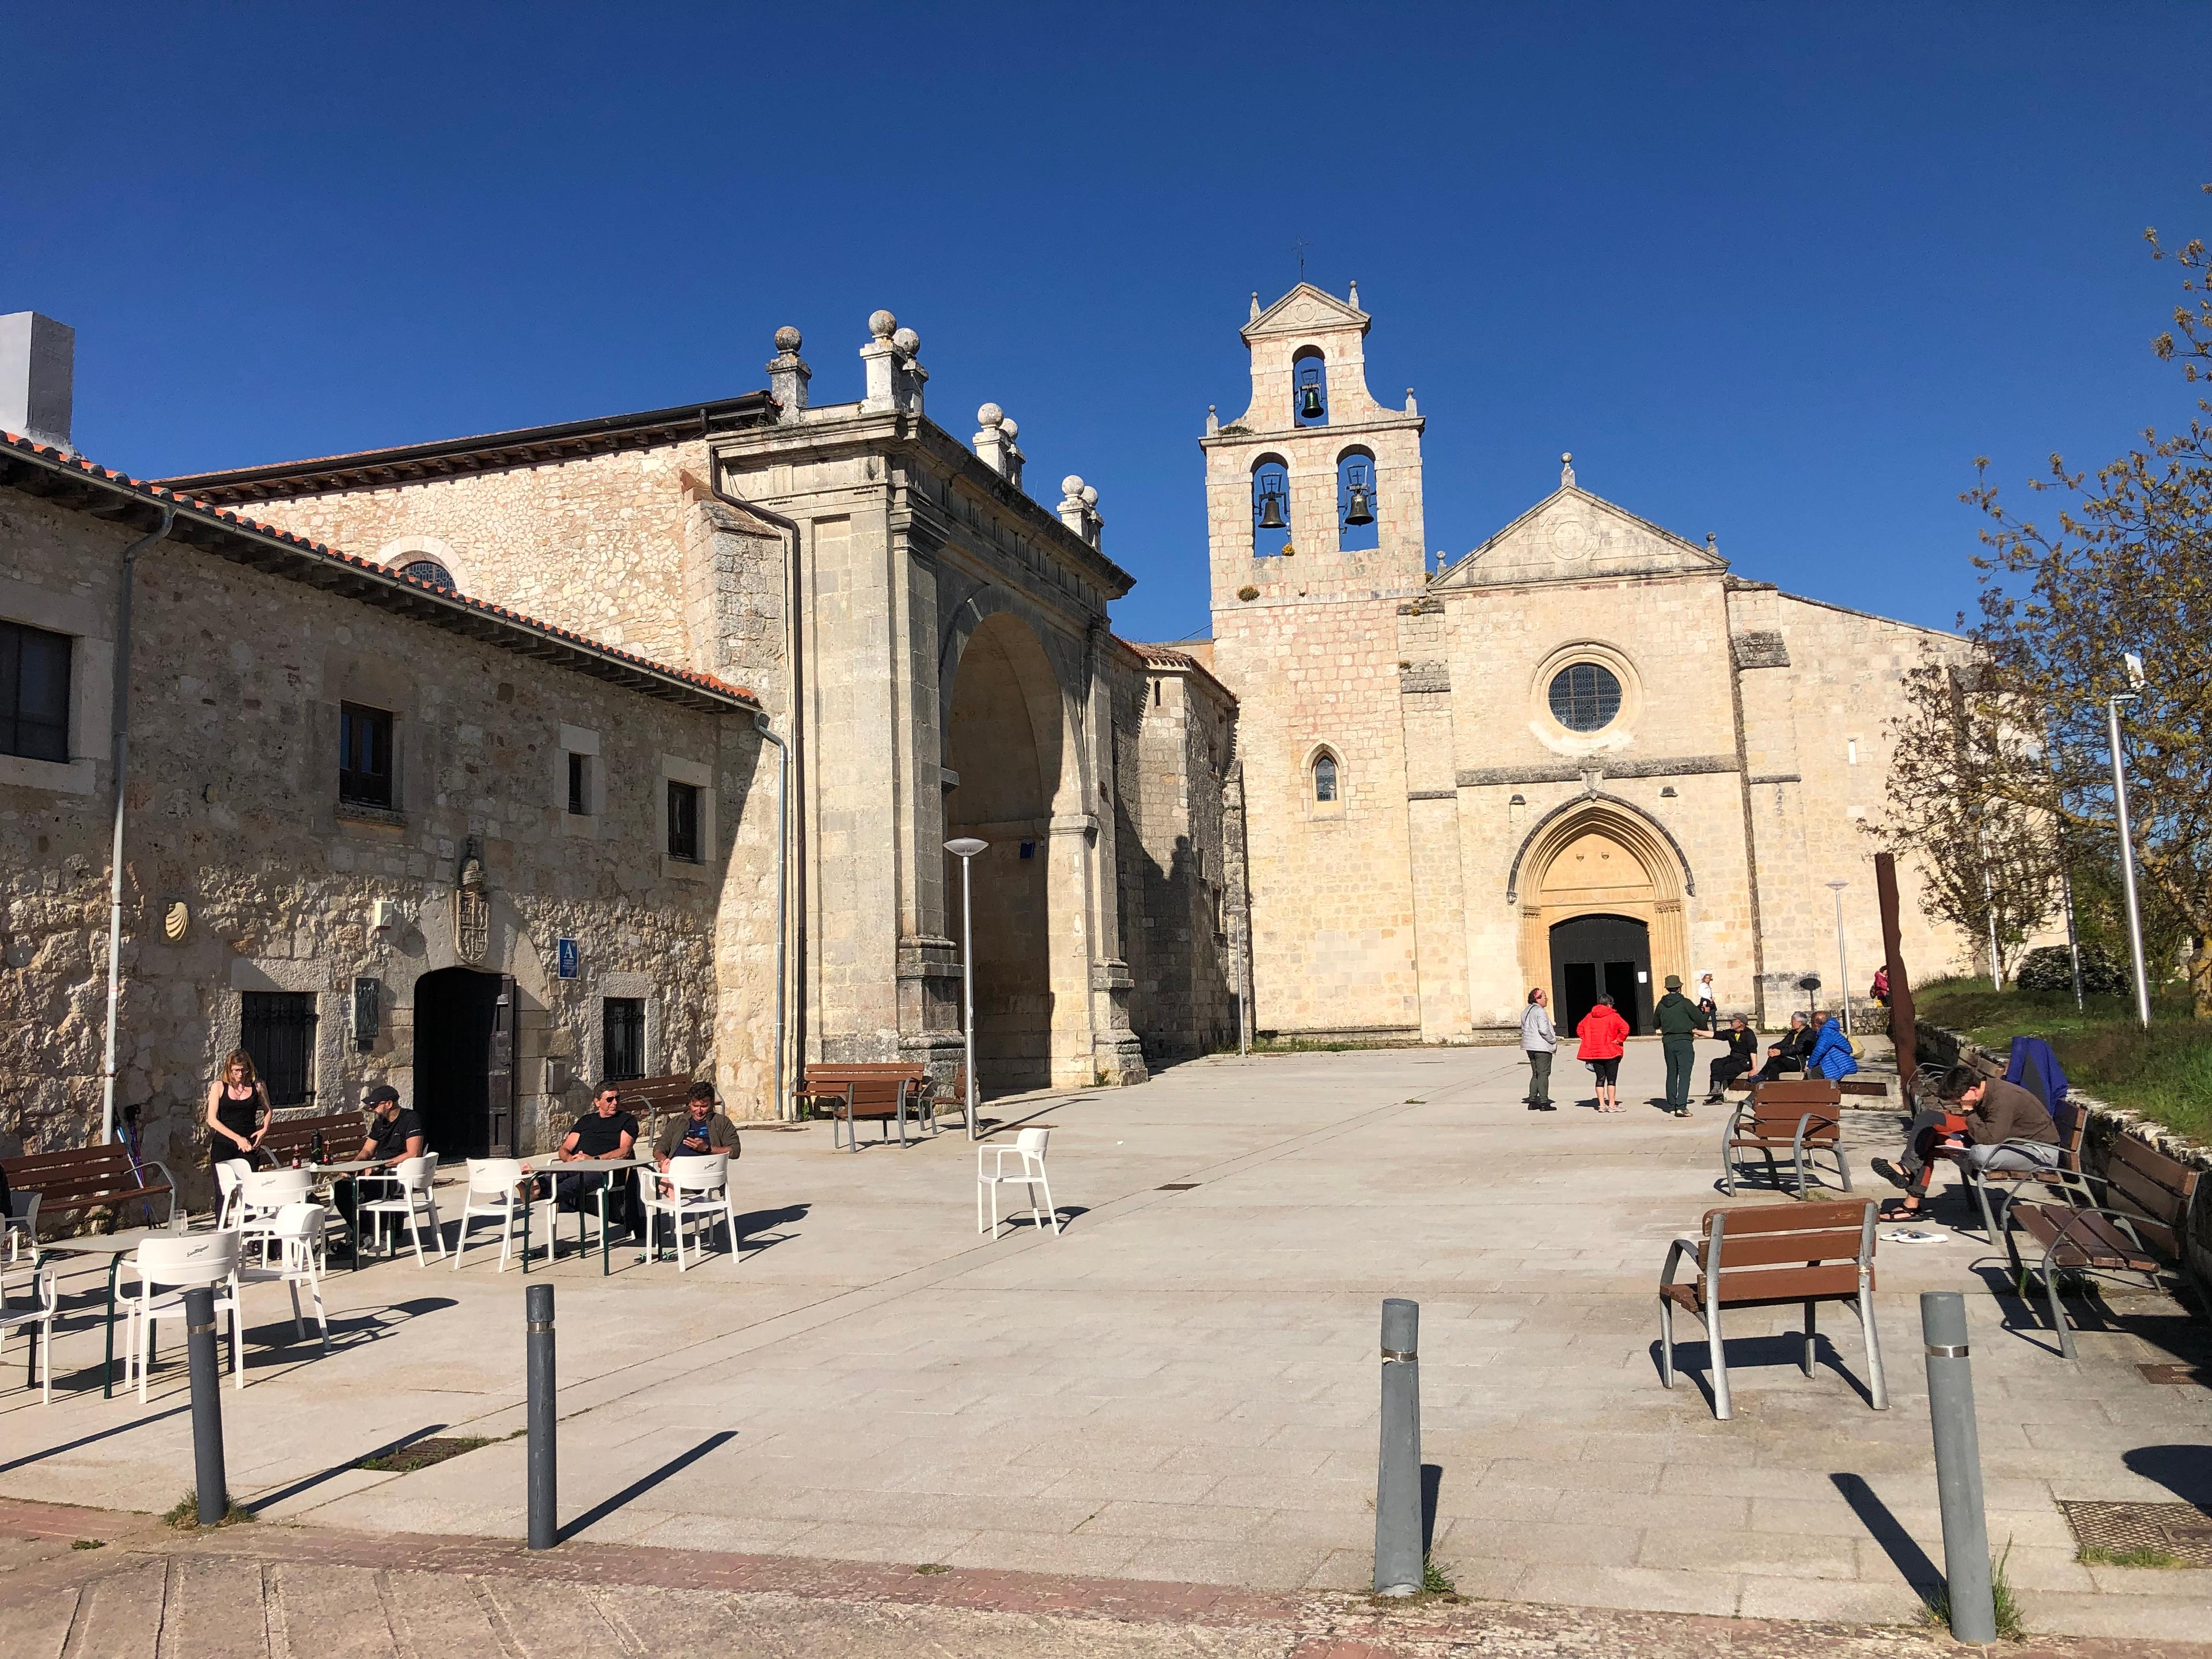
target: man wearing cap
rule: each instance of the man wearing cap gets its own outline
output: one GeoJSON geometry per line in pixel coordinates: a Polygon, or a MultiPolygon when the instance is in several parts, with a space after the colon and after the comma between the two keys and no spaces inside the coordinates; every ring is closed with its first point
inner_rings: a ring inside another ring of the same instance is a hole
{"type": "Polygon", "coordinates": [[[1679,975],[1668,975],[1664,981],[1665,994],[1655,1007],[1655,1020],[1662,1037],[1666,1072],[1666,1105],[1674,1116],[1686,1118],[1689,1115],[1689,1102],[1695,1053],[1695,1033],[1701,1029],[1711,1030],[1711,1018],[1681,993],[1682,981],[1679,975]]]}
{"type": "MultiPolygon", "coordinates": [[[[364,1100],[374,1114],[356,1158],[385,1166],[422,1154],[426,1145],[425,1133],[418,1114],[401,1105],[398,1091],[388,1083],[372,1085],[364,1100]]],[[[337,1182],[333,1195],[341,1213],[352,1222],[359,1180],[337,1182]]],[[[361,1176],[368,1177],[372,1172],[362,1171],[361,1176]]]]}

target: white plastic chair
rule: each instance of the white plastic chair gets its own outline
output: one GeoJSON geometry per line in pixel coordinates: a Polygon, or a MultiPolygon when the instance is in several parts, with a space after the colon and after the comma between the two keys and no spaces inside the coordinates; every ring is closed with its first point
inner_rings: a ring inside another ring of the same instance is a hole
{"type": "Polygon", "coordinates": [[[305,1331],[300,1299],[300,1286],[307,1285],[320,1330],[323,1349],[327,1352],[329,1334],[321,1287],[328,1212],[320,1203],[303,1202],[286,1206],[274,1218],[270,1237],[281,1249],[278,1265],[240,1267],[235,1276],[237,1284],[283,1283],[290,1293],[296,1335],[304,1340],[305,1331]]]}
{"type": "Polygon", "coordinates": [[[40,1362],[42,1378],[42,1403],[51,1405],[52,1389],[53,1323],[58,1308],[58,1276],[54,1266],[50,1262],[35,1265],[32,1277],[33,1306],[21,1311],[9,1311],[0,1300],[0,1370],[4,1370],[6,1340],[18,1328],[25,1330],[27,1344],[36,1344],[33,1357],[40,1362]],[[39,1328],[34,1337],[32,1327],[39,1328]]]}
{"type": "Polygon", "coordinates": [[[238,1272],[242,1249],[242,1236],[235,1231],[147,1239],[122,1267],[137,1278],[138,1290],[127,1299],[126,1348],[126,1386],[131,1370],[136,1370],[140,1402],[147,1401],[149,1360],[152,1328],[156,1320],[184,1320],[183,1289],[205,1285],[217,1287],[213,1306],[217,1318],[228,1316],[236,1388],[246,1387],[241,1324],[238,1313],[238,1272]]]}
{"type": "MultiPolygon", "coordinates": [[[[1012,1146],[999,1145],[978,1146],[977,1200],[978,1232],[995,1236],[1000,1222],[997,1209],[997,1192],[1000,1186],[1019,1184],[1028,1188],[1030,1218],[1040,1228],[1048,1223],[1056,1236],[1061,1230],[1045,1172],[1045,1157],[1050,1130],[1042,1127],[1020,1129],[1012,1146]],[[985,1192],[990,1194],[990,1221],[987,1229],[984,1220],[985,1192]],[[1018,1171],[1007,1174],[1006,1161],[1010,1157],[1018,1159],[1018,1171]],[[992,1170],[987,1174],[983,1165],[987,1157],[995,1160],[992,1170]],[[1042,1188],[1044,1206],[1036,1205],[1038,1189],[1042,1188]]],[[[1011,1225],[1017,1217],[1011,1212],[1006,1220],[1011,1225]]]]}
{"type": "Polygon", "coordinates": [[[432,1191],[438,1160],[435,1153],[428,1153],[399,1161],[388,1173],[371,1178],[394,1185],[398,1189],[392,1196],[356,1204],[356,1230],[364,1218],[374,1218],[379,1249],[386,1249],[385,1229],[386,1218],[404,1218],[419,1266],[427,1266],[417,1222],[417,1214],[425,1214],[441,1260],[447,1255],[432,1191]]]}
{"type": "Polygon", "coordinates": [[[264,1170],[240,1170],[234,1218],[227,1224],[218,1216],[218,1231],[240,1231],[243,1247],[258,1247],[264,1265],[268,1261],[268,1246],[274,1235],[275,1218],[284,1207],[309,1200],[313,1180],[313,1173],[305,1170],[287,1168],[264,1170]]]}
{"type": "MultiPolygon", "coordinates": [[[[507,1270],[517,1220],[528,1221],[517,1191],[526,1176],[520,1159],[471,1159],[467,1160],[468,1182],[459,1236],[452,1253],[453,1270],[459,1270],[467,1242],[471,1218],[478,1213],[502,1217],[499,1272],[507,1270]]],[[[522,1243],[526,1256],[529,1242],[526,1232],[522,1243]]]]}
{"type": "Polygon", "coordinates": [[[673,1157],[665,1175],[647,1168],[638,1170],[641,1203],[645,1213],[648,1242],[654,1238],[657,1216],[668,1216],[674,1231],[679,1272],[689,1271],[684,1253],[684,1226],[689,1221],[694,1229],[693,1257],[702,1258],[705,1246],[696,1231],[702,1222],[709,1236],[717,1218],[726,1225],[733,1267],[739,1260],[726,1153],[673,1157]],[[664,1182],[671,1189],[663,1194],[664,1182]]]}
{"type": "Polygon", "coordinates": [[[237,1227],[240,1218],[237,1212],[241,1204],[240,1176],[251,1167],[240,1159],[220,1159],[213,1165],[218,1199],[216,1218],[216,1231],[230,1231],[237,1227]]]}

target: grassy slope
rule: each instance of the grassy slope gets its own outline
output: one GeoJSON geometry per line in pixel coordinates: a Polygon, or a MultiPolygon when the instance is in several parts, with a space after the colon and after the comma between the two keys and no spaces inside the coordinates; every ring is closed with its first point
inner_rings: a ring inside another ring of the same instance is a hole
{"type": "Polygon", "coordinates": [[[2199,1140],[2212,1142],[2212,1021],[2194,1020],[2184,999],[2154,1003],[2152,1025],[2147,1032],[2136,1024],[2131,997],[2092,997],[2084,1012],[2076,1012],[2070,994],[1992,992],[1985,981],[1947,980],[1914,989],[1920,1019],[1956,1030],[2002,1055],[2014,1035],[2039,1035],[2051,1042],[2073,1085],[2113,1104],[2139,1111],[2199,1140]]]}

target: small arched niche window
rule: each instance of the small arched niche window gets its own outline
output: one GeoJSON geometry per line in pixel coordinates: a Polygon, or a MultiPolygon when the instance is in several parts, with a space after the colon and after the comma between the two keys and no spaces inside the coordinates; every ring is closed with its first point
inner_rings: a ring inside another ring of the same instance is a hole
{"type": "Polygon", "coordinates": [[[1255,531],[1252,553],[1256,556],[1270,556],[1280,553],[1290,540],[1287,467],[1280,457],[1263,456],[1254,465],[1252,475],[1252,499],[1255,531]]]}
{"type": "Polygon", "coordinates": [[[1319,348],[1308,346],[1295,353],[1292,362],[1293,424],[1301,428],[1322,426],[1328,423],[1328,385],[1325,357],[1319,348]]]}
{"type": "Polygon", "coordinates": [[[1376,476],[1374,457],[1366,449],[1346,450],[1338,462],[1337,511],[1340,550],[1365,550],[1378,548],[1376,476]]]}
{"type": "Polygon", "coordinates": [[[411,561],[401,566],[399,571],[402,575],[452,591],[458,592],[458,583],[449,569],[444,565],[433,559],[423,558],[411,561]]]}
{"type": "Polygon", "coordinates": [[[1315,757],[1310,768],[1314,803],[1324,806],[1336,804],[1340,798],[1339,762],[1332,753],[1323,750],[1315,757]]]}

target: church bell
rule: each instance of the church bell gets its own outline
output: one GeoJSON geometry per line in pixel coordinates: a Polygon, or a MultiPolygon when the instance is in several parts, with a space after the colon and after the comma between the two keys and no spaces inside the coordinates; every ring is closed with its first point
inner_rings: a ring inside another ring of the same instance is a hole
{"type": "Polygon", "coordinates": [[[1369,491],[1365,484],[1354,484],[1349,494],[1349,504],[1345,520],[1347,526],[1363,526],[1375,522],[1369,491]]]}
{"type": "Polygon", "coordinates": [[[1271,489],[1262,495],[1259,527],[1265,529],[1280,529],[1287,526],[1281,508],[1281,496],[1271,489]]]}
{"type": "Polygon", "coordinates": [[[1301,388],[1300,416],[1302,419],[1314,420],[1322,418],[1324,412],[1319,385],[1316,381],[1309,380],[1301,388]]]}

